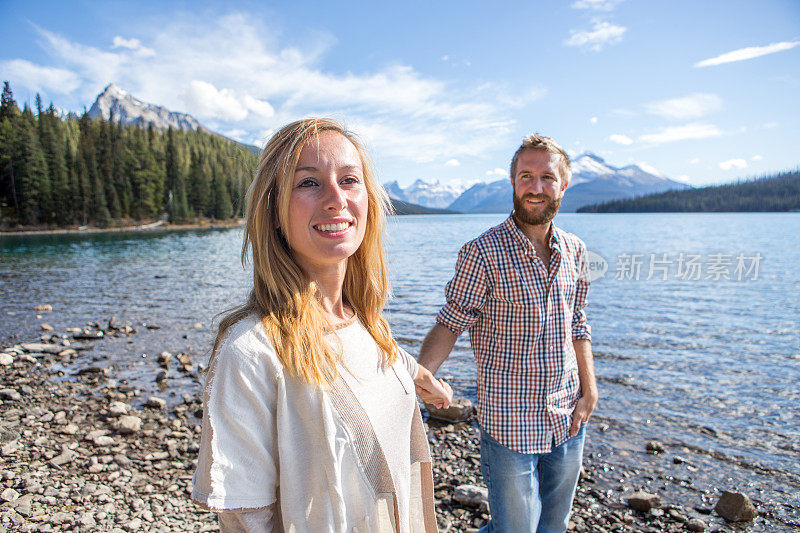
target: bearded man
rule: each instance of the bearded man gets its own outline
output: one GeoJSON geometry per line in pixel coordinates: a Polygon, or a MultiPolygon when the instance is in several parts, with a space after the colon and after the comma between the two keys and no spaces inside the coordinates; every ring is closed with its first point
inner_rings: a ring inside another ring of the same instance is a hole
{"type": "Polygon", "coordinates": [[[591,347],[591,330],[584,311],[589,283],[585,267],[586,247],[579,238],[552,225],[571,176],[569,157],[562,147],[548,137],[532,135],[524,139],[509,165],[515,209],[507,220],[464,245],[459,253],[455,274],[445,289],[446,302],[420,349],[419,363],[434,373],[450,353],[459,335],[467,329],[477,365],[477,413],[481,431],[481,470],[489,492],[491,519],[481,532],[565,532],[582,462],[585,426],[598,400],[591,347]]]}

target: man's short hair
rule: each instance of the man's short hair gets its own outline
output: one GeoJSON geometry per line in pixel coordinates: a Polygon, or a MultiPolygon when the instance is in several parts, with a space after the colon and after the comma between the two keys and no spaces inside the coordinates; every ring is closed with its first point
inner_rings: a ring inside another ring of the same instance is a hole
{"type": "Polygon", "coordinates": [[[559,165],[559,169],[561,177],[564,181],[569,182],[571,175],[570,160],[568,155],[564,149],[556,142],[552,138],[539,135],[540,134],[531,134],[523,139],[522,143],[513,156],[510,167],[510,176],[514,181],[517,168],[518,159],[524,150],[538,150],[561,155],[561,162],[559,165]]]}

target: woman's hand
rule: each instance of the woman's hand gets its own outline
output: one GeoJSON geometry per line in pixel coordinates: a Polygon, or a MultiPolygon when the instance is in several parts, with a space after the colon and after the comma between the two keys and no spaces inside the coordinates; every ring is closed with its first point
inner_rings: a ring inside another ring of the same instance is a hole
{"type": "Polygon", "coordinates": [[[416,379],[414,381],[417,394],[423,401],[438,408],[449,408],[453,398],[453,393],[450,385],[441,379],[437,380],[430,371],[423,366],[419,365],[416,379]]]}

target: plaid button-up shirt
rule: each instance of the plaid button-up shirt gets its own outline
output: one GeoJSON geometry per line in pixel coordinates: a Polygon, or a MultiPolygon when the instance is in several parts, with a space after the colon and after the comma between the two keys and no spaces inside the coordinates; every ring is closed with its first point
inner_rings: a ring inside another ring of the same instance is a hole
{"type": "Polygon", "coordinates": [[[459,253],[454,277],[445,288],[446,303],[437,316],[436,321],[457,334],[468,328],[477,366],[477,415],[482,428],[504,446],[521,453],[545,453],[567,440],[573,407],[581,394],[573,339],[592,339],[584,310],[589,282],[582,270],[586,254],[585,244],[577,237],[552,225],[549,243],[551,258],[547,268],[537,256],[533,245],[517,226],[512,217],[464,245],[459,253]]]}

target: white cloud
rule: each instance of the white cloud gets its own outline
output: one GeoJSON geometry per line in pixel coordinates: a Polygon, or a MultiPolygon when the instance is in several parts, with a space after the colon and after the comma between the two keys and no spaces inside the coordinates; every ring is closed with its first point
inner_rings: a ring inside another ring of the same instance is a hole
{"type": "Polygon", "coordinates": [[[585,9],[599,11],[610,11],[616,8],[616,6],[623,0],[576,0],[571,5],[572,8],[577,9],[585,9]]]}
{"type": "Polygon", "coordinates": [[[633,144],[633,140],[629,137],[625,135],[621,134],[611,134],[608,139],[611,141],[621,145],[629,145],[633,144]]]}
{"type": "Polygon", "coordinates": [[[246,130],[240,129],[235,129],[222,132],[224,135],[235,140],[242,142],[248,133],[246,130]]]}
{"type": "Polygon", "coordinates": [[[751,158],[752,161],[759,161],[763,160],[763,156],[759,155],[756,155],[751,158]]]}
{"type": "Polygon", "coordinates": [[[489,170],[485,173],[487,177],[508,177],[508,170],[500,168],[494,168],[496,169],[489,170]]]}
{"type": "Polygon", "coordinates": [[[593,124],[597,124],[598,120],[598,117],[594,116],[590,118],[590,123],[593,124]]]}
{"type": "Polygon", "coordinates": [[[675,120],[683,120],[696,119],[722,109],[722,100],[716,94],[702,93],[696,93],[691,95],[651,103],[646,105],[649,113],[675,120]]]}
{"type": "Polygon", "coordinates": [[[660,144],[678,141],[703,139],[715,137],[722,135],[722,131],[714,125],[697,123],[687,124],[687,125],[662,128],[660,132],[642,135],[638,138],[638,141],[649,144],[660,144]]]}
{"type": "Polygon", "coordinates": [[[787,42],[780,42],[758,47],[748,47],[735,50],[715,57],[700,61],[694,64],[695,68],[720,65],[726,63],[742,61],[774,53],[791,49],[800,44],[800,41],[791,41],[787,42]]]}
{"type": "Polygon", "coordinates": [[[125,39],[120,36],[115,36],[113,39],[113,43],[112,48],[126,48],[131,50],[135,50],[141,47],[141,41],[135,38],[125,39]]]}
{"type": "Polygon", "coordinates": [[[245,107],[260,117],[265,118],[272,118],[275,114],[275,109],[266,101],[257,99],[249,95],[245,95],[243,101],[245,107]]]}
{"type": "Polygon", "coordinates": [[[347,118],[347,124],[362,136],[378,159],[393,158],[416,162],[430,162],[485,154],[513,143],[512,130],[519,107],[544,94],[544,89],[493,84],[465,86],[420,73],[409,65],[394,64],[366,72],[338,72],[325,67],[324,55],[336,41],[326,36],[303,40],[303,48],[288,48],[277,41],[275,30],[251,13],[236,13],[212,17],[184,13],[153,29],[149,35],[137,35],[137,39],[117,38],[113,48],[103,49],[72,41],[45,29],[38,29],[44,50],[50,54],[52,64],[73,70],[81,80],[74,100],[90,103],[108,83],[113,82],[141,99],[173,110],[192,113],[224,130],[246,129],[250,139],[261,139],[262,133],[303,116],[318,115],[347,118]],[[153,49],[154,55],[144,58],[137,55],[134,47],[153,49]]]}
{"type": "Polygon", "coordinates": [[[740,158],[731,159],[717,163],[719,167],[724,170],[737,169],[742,169],[747,168],[748,164],[747,164],[746,160],[740,158]]]}
{"type": "Polygon", "coordinates": [[[70,70],[38,65],[22,59],[13,60],[0,62],[0,70],[2,70],[4,79],[10,81],[12,85],[20,85],[36,92],[49,92],[67,94],[79,87],[80,79],[78,75],[70,70]]]}
{"type": "Polygon", "coordinates": [[[697,157],[690,159],[689,163],[693,165],[700,163],[701,159],[697,157]]]}
{"type": "Polygon", "coordinates": [[[156,54],[153,49],[143,46],[140,40],[135,38],[127,39],[120,36],[114,36],[112,44],[112,49],[123,48],[130,50],[138,57],[150,57],[156,54]]]}
{"type": "Polygon", "coordinates": [[[579,47],[600,52],[606,45],[615,44],[621,41],[624,34],[627,30],[625,27],[616,25],[606,21],[596,20],[591,30],[577,31],[579,30],[570,30],[571,37],[564,42],[565,45],[579,47]]]}
{"type": "Polygon", "coordinates": [[[201,118],[217,118],[228,121],[237,121],[245,119],[248,115],[248,111],[229,89],[218,90],[214,85],[201,80],[192,80],[184,92],[184,100],[191,113],[201,118]]]}
{"type": "Polygon", "coordinates": [[[447,167],[456,167],[460,166],[460,163],[458,159],[453,158],[446,161],[444,165],[447,167]]]}
{"type": "Polygon", "coordinates": [[[684,183],[691,183],[691,180],[689,176],[684,174],[685,175],[680,175],[671,179],[678,181],[684,183]]]}

